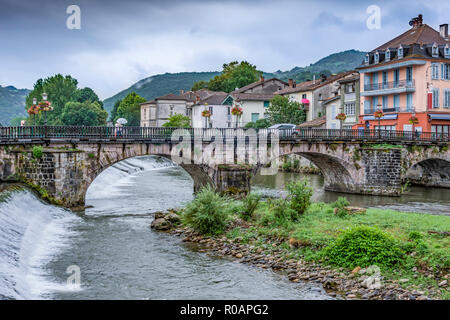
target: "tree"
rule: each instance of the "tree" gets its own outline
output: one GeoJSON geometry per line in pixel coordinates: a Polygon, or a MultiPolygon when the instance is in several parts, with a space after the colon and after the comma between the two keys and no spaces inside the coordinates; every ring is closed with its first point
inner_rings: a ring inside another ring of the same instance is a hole
{"type": "Polygon", "coordinates": [[[208,87],[208,82],[206,81],[200,80],[202,81],[195,82],[192,88],[191,87],[191,91],[197,91],[203,89],[207,89],[208,87]]]}
{"type": "Polygon", "coordinates": [[[298,102],[290,101],[288,97],[276,95],[271,101],[267,111],[269,120],[271,124],[288,123],[298,124],[303,123],[306,119],[306,112],[303,105],[298,102]]]}
{"type": "Polygon", "coordinates": [[[181,114],[175,113],[175,114],[169,117],[167,122],[162,125],[163,127],[170,128],[190,128],[190,118],[181,114]]]}
{"type": "Polygon", "coordinates": [[[111,111],[110,116],[110,121],[114,122],[117,117],[117,110],[119,106],[122,101],[121,99],[120,99],[116,101],[111,111]]]}
{"type": "Polygon", "coordinates": [[[245,125],[245,128],[251,128],[260,129],[267,128],[270,126],[270,122],[268,119],[264,118],[263,119],[259,119],[255,121],[257,122],[250,122],[245,125]]]}
{"type": "Polygon", "coordinates": [[[135,92],[131,92],[122,100],[117,108],[116,116],[113,119],[114,123],[118,118],[124,118],[128,121],[127,126],[140,126],[140,104],[147,101],[146,99],[140,96],[135,92]]]}
{"type": "Polygon", "coordinates": [[[208,82],[201,81],[194,84],[193,89],[196,88],[197,89],[206,88],[213,91],[219,91],[230,92],[236,89],[257,81],[262,76],[263,72],[256,69],[256,66],[253,65],[246,61],[238,62],[239,61],[234,61],[223,65],[223,69],[220,75],[216,76],[208,82]]]}
{"type": "Polygon", "coordinates": [[[77,90],[74,95],[74,101],[81,102],[89,101],[93,102],[97,102],[103,109],[103,103],[99,98],[97,94],[90,88],[86,87],[82,89],[77,89],[77,90]]]}
{"type": "Polygon", "coordinates": [[[97,102],[86,101],[84,102],[68,102],[65,106],[61,117],[61,121],[63,125],[76,126],[93,126],[104,125],[106,124],[107,112],[101,108],[97,102]]]}

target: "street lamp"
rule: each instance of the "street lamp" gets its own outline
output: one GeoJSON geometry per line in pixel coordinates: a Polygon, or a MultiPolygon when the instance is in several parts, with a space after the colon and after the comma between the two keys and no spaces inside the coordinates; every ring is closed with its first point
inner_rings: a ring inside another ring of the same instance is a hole
{"type": "Polygon", "coordinates": [[[47,111],[51,111],[52,110],[51,103],[48,101],[47,100],[48,96],[46,92],[42,93],[43,102],[41,104],[41,110],[43,111],[44,115],[44,126],[47,126],[47,117],[46,115],[47,111]]]}
{"type": "Polygon", "coordinates": [[[383,111],[382,110],[382,105],[380,104],[377,105],[378,110],[374,113],[374,117],[378,119],[378,130],[379,140],[381,137],[381,119],[384,115],[383,111]]]}

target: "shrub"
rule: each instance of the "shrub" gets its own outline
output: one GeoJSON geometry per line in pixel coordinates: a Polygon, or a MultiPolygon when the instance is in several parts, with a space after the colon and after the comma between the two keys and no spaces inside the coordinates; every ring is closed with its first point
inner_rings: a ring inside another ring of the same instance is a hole
{"type": "Polygon", "coordinates": [[[183,220],[187,225],[192,227],[196,231],[202,234],[218,234],[223,233],[227,226],[228,214],[226,207],[227,198],[219,195],[209,186],[202,189],[196,196],[194,200],[187,205],[183,216],[183,220]]]}
{"type": "Polygon", "coordinates": [[[277,225],[283,225],[290,220],[296,215],[296,212],[292,209],[291,208],[290,203],[284,199],[277,199],[273,200],[271,199],[267,202],[269,202],[269,207],[272,214],[277,225]]]}
{"type": "Polygon", "coordinates": [[[32,157],[36,159],[38,159],[42,158],[43,154],[43,147],[41,146],[34,146],[32,149],[32,157]]]}
{"type": "Polygon", "coordinates": [[[334,208],[336,208],[336,215],[339,217],[343,217],[347,216],[347,210],[343,209],[350,204],[348,200],[344,197],[339,197],[335,202],[330,205],[334,208]]]}
{"type": "Polygon", "coordinates": [[[248,194],[242,201],[242,213],[241,215],[244,220],[248,221],[252,219],[254,211],[256,210],[259,205],[261,198],[261,196],[257,194],[248,194]]]}
{"type": "Polygon", "coordinates": [[[288,192],[288,199],[290,202],[290,207],[294,210],[296,214],[292,218],[293,221],[297,220],[300,215],[304,214],[306,210],[307,210],[311,203],[311,198],[313,191],[311,187],[309,187],[308,181],[305,179],[290,183],[285,187],[288,192]]]}
{"type": "Polygon", "coordinates": [[[292,170],[292,164],[290,160],[288,161],[286,161],[283,165],[282,167],[283,171],[287,172],[291,172],[292,170]]]}
{"type": "Polygon", "coordinates": [[[374,265],[389,267],[394,265],[401,261],[403,252],[400,248],[399,244],[393,237],[377,228],[365,226],[358,226],[349,229],[341,233],[338,237],[331,245],[323,250],[330,263],[343,267],[353,268],[357,266],[364,267],[374,265]]]}
{"type": "Polygon", "coordinates": [[[300,160],[298,159],[294,159],[293,162],[293,168],[296,170],[300,168],[300,160]]]}

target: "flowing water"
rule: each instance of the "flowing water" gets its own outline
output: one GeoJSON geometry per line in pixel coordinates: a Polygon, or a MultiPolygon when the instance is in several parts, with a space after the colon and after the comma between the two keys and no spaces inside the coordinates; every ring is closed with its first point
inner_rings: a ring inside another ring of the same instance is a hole
{"type": "MultiPolygon", "coordinates": [[[[226,258],[212,257],[197,251],[196,247],[182,242],[178,237],[152,231],[149,227],[155,211],[181,206],[192,199],[193,182],[188,174],[181,168],[162,158],[148,157],[137,157],[114,165],[100,174],[90,187],[86,196],[87,205],[91,207],[79,214],[43,203],[27,190],[4,191],[0,195],[0,299],[330,299],[322,288],[314,284],[289,282],[284,275],[242,264],[226,258]],[[67,285],[72,282],[79,269],[80,286],[67,285]]],[[[389,207],[407,211],[424,211],[436,214],[449,214],[450,204],[449,190],[413,188],[410,194],[400,198],[376,197],[346,195],[354,205],[389,207]]],[[[270,196],[283,195],[282,189],[287,182],[299,178],[300,174],[280,173],[275,176],[256,176],[253,182],[255,191],[270,196]]],[[[323,182],[321,176],[307,176],[315,190],[314,199],[322,201],[333,201],[340,195],[323,191],[323,182]]]]}

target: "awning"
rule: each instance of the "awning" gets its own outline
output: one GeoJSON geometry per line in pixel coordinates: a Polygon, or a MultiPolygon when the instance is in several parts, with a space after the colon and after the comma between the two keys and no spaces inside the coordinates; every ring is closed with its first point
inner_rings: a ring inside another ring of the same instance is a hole
{"type": "MultiPolygon", "coordinates": [[[[396,114],[389,114],[391,115],[386,115],[379,119],[382,120],[393,120],[397,119],[398,115],[396,114]]],[[[378,120],[378,118],[376,118],[373,116],[365,116],[364,115],[363,120],[378,120]]]]}
{"type": "Polygon", "coordinates": [[[450,120],[450,114],[434,114],[430,113],[429,115],[431,120],[450,120]]]}

